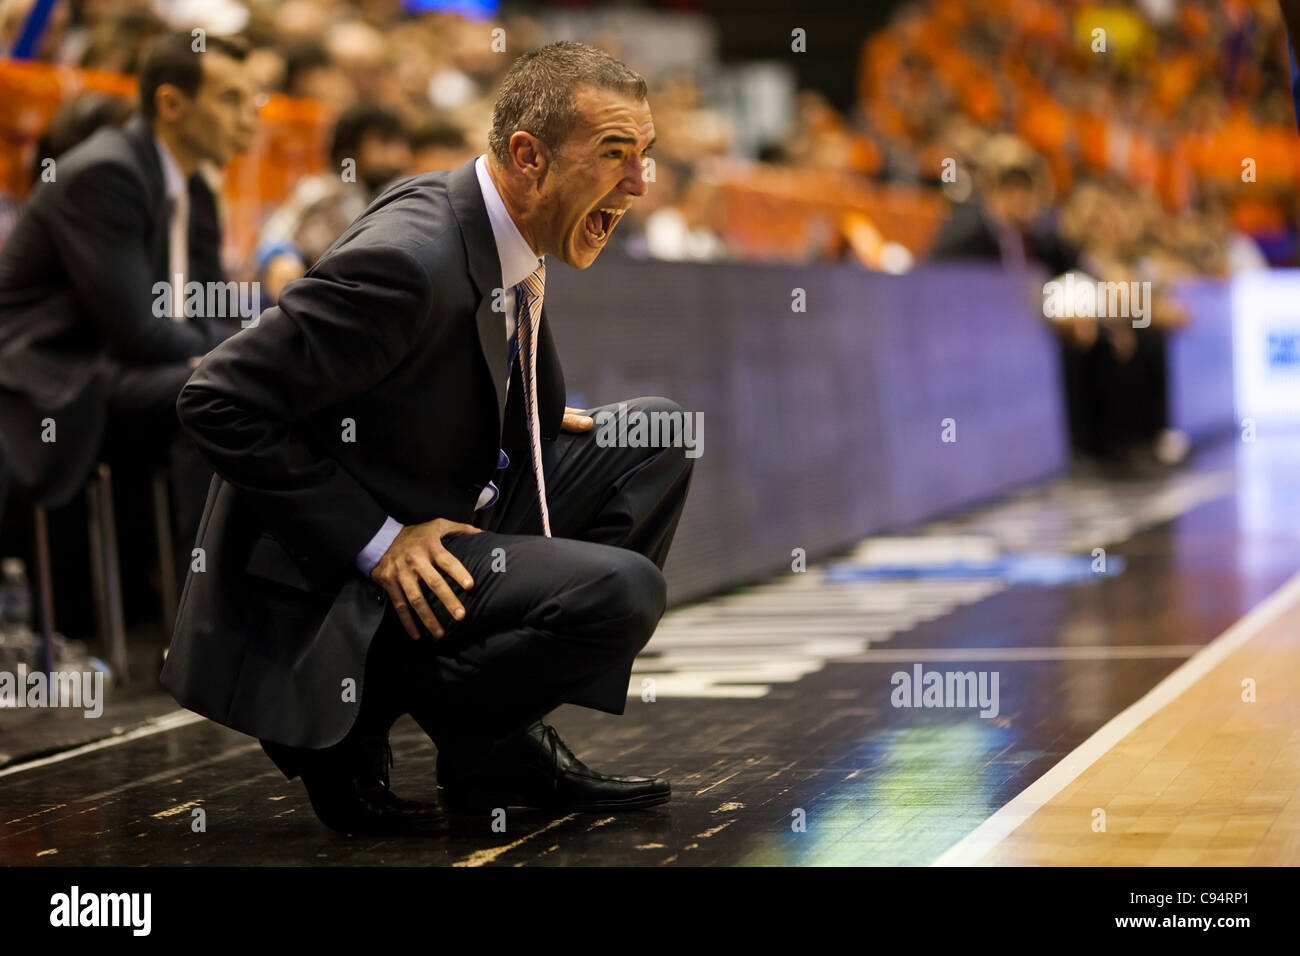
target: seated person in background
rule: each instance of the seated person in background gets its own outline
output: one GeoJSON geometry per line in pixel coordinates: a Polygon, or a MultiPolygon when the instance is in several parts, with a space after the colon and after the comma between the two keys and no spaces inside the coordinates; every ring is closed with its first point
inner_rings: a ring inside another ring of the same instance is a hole
{"type": "MultiPolygon", "coordinates": [[[[239,317],[186,314],[185,282],[221,282],[220,230],[214,197],[198,168],[204,160],[220,168],[250,146],[256,125],[255,92],[245,73],[243,45],[209,35],[204,53],[194,52],[189,31],[160,35],[145,53],[139,87],[141,113],[119,127],[107,125],[55,160],[49,175],[37,181],[24,211],[0,252],[0,425],[12,452],[15,479],[39,499],[55,509],[74,498],[98,458],[114,467],[119,528],[148,521],[148,480],[134,480],[171,461],[175,533],[179,558],[187,565],[211,474],[179,427],[174,403],[200,357],[239,328],[239,317]],[[143,510],[135,511],[130,492],[143,487],[143,510]],[[57,430],[50,441],[47,422],[57,430]]],[[[143,569],[151,538],[149,533],[122,533],[122,570],[143,569]]],[[[70,585],[60,592],[81,605],[86,591],[70,585]]],[[[67,516],[84,539],[84,514],[67,516]]]]}
{"type": "Polygon", "coordinates": [[[329,165],[323,173],[302,179],[288,200],[269,217],[263,228],[255,255],[265,308],[275,303],[285,285],[303,275],[391,181],[412,172],[411,146],[401,118],[391,111],[374,105],[356,105],[345,110],[336,123],[332,140],[329,165]]]}

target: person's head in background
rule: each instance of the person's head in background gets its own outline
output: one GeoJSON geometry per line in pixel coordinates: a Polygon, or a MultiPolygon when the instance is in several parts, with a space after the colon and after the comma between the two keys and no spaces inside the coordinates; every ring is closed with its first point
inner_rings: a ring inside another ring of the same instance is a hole
{"type": "Polygon", "coordinates": [[[157,137],[163,140],[184,172],[191,173],[203,159],[222,167],[251,146],[257,123],[257,92],[245,64],[248,49],[241,41],[206,35],[201,52],[194,49],[197,40],[186,30],[161,35],[149,44],[142,63],[139,82],[141,112],[157,137]]]}
{"type": "Polygon", "coordinates": [[[356,90],[346,74],[333,60],[324,46],[313,40],[296,40],[285,45],[282,49],[284,64],[284,77],[282,91],[286,96],[316,100],[335,112],[340,112],[356,102],[356,90]]]}
{"type": "Polygon", "coordinates": [[[656,135],[647,98],[647,81],[624,64],[590,45],[566,41],[548,45],[518,58],[502,82],[495,101],[488,143],[488,170],[520,232],[537,255],[552,255],[574,268],[587,268],[598,257],[613,229],[634,200],[648,191],[643,167],[656,135]]]}
{"type": "Polygon", "coordinates": [[[287,64],[281,51],[271,46],[253,46],[245,62],[246,66],[255,88],[261,96],[283,89],[287,73],[287,64]]]}
{"type": "Polygon", "coordinates": [[[385,36],[381,31],[360,20],[345,20],[331,25],[325,33],[324,44],[332,61],[339,66],[352,84],[359,101],[390,104],[394,102],[390,97],[394,83],[385,36]]]}
{"type": "Polygon", "coordinates": [[[412,154],[407,132],[401,118],[395,113],[383,107],[359,103],[344,111],[335,124],[331,148],[332,174],[337,175],[344,169],[344,163],[350,159],[355,165],[356,181],[366,189],[368,195],[372,197],[391,181],[412,171],[412,154]]]}
{"type": "Polygon", "coordinates": [[[1033,226],[1043,211],[1043,206],[1033,173],[1028,166],[1016,165],[998,170],[993,176],[993,187],[988,198],[989,210],[998,219],[1022,231],[1027,231],[1033,226]]]}
{"type": "Polygon", "coordinates": [[[1046,170],[1041,158],[1026,142],[1012,135],[998,135],[988,140],[981,161],[982,174],[985,180],[983,191],[988,213],[994,219],[1022,232],[1030,230],[1044,213],[1050,201],[1046,170]]]}
{"type": "Polygon", "coordinates": [[[314,41],[325,33],[331,20],[331,3],[323,3],[318,0],[283,0],[274,4],[263,7],[263,12],[270,16],[272,22],[269,33],[282,43],[292,45],[314,41]]]}
{"type": "Polygon", "coordinates": [[[412,169],[416,172],[424,172],[454,169],[477,155],[477,151],[472,148],[461,128],[453,124],[434,118],[420,124],[411,132],[410,141],[412,153],[412,169]]]}

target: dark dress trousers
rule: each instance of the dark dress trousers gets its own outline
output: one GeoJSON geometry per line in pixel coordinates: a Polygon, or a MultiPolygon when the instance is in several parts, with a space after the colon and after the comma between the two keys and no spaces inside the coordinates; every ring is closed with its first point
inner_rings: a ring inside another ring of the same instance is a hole
{"type": "MultiPolygon", "coordinates": [[[[168,413],[188,373],[187,359],[203,354],[239,327],[239,320],[195,317],[180,323],[154,315],[154,283],[169,279],[169,208],[162,169],[152,131],[140,115],[120,127],[104,127],[56,160],[54,182],[39,183],[0,252],[0,426],[11,447],[15,476],[51,507],[66,503],[78,490],[98,454],[111,411],[168,413]],[[42,419],[56,421],[56,441],[42,441],[42,419]]],[[[198,173],[189,178],[189,281],[221,281],[220,234],[213,196],[198,173]]]]}
{"type": "MultiPolygon", "coordinates": [[[[553,538],[544,538],[529,459],[518,362],[508,382],[505,316],[493,308],[502,270],[472,160],[453,171],[424,174],[396,183],[370,206],[304,277],[286,287],[278,304],[208,355],[179,395],[179,418],[216,469],[196,543],[202,552],[188,574],[162,681],[183,706],[280,748],[329,748],[350,734],[363,701],[385,711],[379,730],[408,710],[441,746],[453,737],[499,737],[565,701],[622,714],[633,660],[665,609],[663,564],[684,501],[692,465],[679,448],[601,448],[593,433],[561,433],[565,386],[545,308],[538,341],[537,386],[553,538]],[[442,518],[476,524],[485,531],[443,539],[475,578],[472,590],[454,587],[468,614],[456,622],[426,589],[447,636],[413,641],[402,631],[385,593],[356,567],[356,558],[390,515],[406,525],[442,518]],[[492,480],[502,489],[495,505],[475,513],[479,493],[492,480]],[[511,461],[498,471],[500,448],[511,461]]],[[[633,408],[675,410],[665,399],[641,399],[633,408]]]]}

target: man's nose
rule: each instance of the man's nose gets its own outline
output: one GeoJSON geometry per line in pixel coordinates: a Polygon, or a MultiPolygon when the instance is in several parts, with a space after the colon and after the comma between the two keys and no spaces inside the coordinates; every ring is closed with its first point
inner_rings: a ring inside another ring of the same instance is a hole
{"type": "Polygon", "coordinates": [[[620,185],[627,192],[634,196],[641,196],[645,194],[648,188],[645,178],[645,167],[642,162],[637,162],[633,170],[628,174],[620,185]]]}

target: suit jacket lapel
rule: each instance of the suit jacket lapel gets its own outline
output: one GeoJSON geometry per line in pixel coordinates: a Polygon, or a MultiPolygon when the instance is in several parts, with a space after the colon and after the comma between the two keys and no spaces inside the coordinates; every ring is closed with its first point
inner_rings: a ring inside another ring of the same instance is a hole
{"type": "Polygon", "coordinates": [[[448,195],[465,243],[470,275],[481,298],[475,317],[481,350],[496,392],[498,416],[498,433],[503,426],[506,397],[505,358],[507,354],[504,314],[492,308],[496,302],[504,303],[504,297],[497,294],[502,282],[500,264],[492,231],[475,169],[475,160],[470,160],[448,174],[448,195]]]}
{"type": "MultiPolygon", "coordinates": [[[[470,275],[481,297],[475,316],[481,350],[496,392],[498,415],[498,433],[503,429],[507,387],[505,363],[507,352],[504,315],[492,308],[495,302],[505,300],[497,294],[502,282],[499,257],[474,165],[474,159],[448,174],[448,195],[466,246],[470,275]]],[[[558,436],[563,415],[564,381],[544,302],[538,344],[537,386],[542,438],[553,439],[558,436]]]]}
{"type": "Polygon", "coordinates": [[[156,274],[170,281],[168,255],[168,228],[170,211],[167,200],[165,182],[158,150],[151,127],[141,114],[137,114],[121,126],[128,142],[139,161],[139,167],[144,173],[144,179],[153,213],[149,220],[154,226],[151,242],[152,265],[156,274]]]}
{"type": "Polygon", "coordinates": [[[123,124],[122,128],[141,162],[141,167],[146,173],[146,185],[150,195],[151,202],[156,206],[163,206],[166,202],[165,183],[160,159],[153,132],[141,114],[137,114],[123,124]]]}

